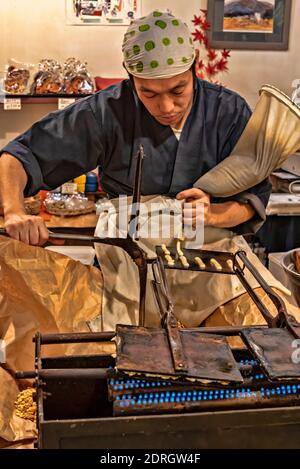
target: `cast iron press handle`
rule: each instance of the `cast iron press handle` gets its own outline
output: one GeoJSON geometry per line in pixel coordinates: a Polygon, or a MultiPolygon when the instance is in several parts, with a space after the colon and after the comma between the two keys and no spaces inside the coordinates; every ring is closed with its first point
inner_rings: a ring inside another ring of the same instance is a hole
{"type": "Polygon", "coordinates": [[[161,322],[166,331],[173,362],[175,372],[183,374],[188,372],[187,360],[184,353],[180,332],[177,326],[177,321],[173,313],[174,305],[169,290],[167,279],[165,273],[163,262],[160,256],[158,256],[156,261],[153,262],[152,266],[154,279],[153,284],[155,290],[156,298],[161,314],[161,322]],[[158,285],[160,287],[160,291],[163,296],[167,306],[166,309],[162,304],[158,289],[158,285]]]}

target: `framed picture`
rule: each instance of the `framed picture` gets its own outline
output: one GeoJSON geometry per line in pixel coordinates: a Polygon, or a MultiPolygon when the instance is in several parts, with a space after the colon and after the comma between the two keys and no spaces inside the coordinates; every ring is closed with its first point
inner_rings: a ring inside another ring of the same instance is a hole
{"type": "Polygon", "coordinates": [[[68,25],[129,25],[132,19],[141,16],[141,0],[65,0],[66,4],[66,21],[68,25]]]}
{"type": "Polygon", "coordinates": [[[254,0],[208,0],[208,21],[210,25],[210,29],[208,33],[209,43],[212,48],[267,50],[288,50],[290,20],[291,12],[291,4],[292,0],[268,0],[264,1],[254,0]]]}

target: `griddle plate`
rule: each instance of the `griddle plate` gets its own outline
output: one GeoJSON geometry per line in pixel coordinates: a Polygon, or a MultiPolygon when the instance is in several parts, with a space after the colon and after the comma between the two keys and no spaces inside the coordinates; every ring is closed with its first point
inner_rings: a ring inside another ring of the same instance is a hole
{"type": "Polygon", "coordinates": [[[116,331],[117,350],[116,369],[121,372],[129,373],[134,372],[145,375],[165,377],[170,377],[182,379],[192,379],[203,382],[242,383],[243,380],[228,343],[226,337],[202,333],[197,330],[179,329],[183,350],[187,363],[187,373],[183,374],[175,373],[166,331],[163,329],[118,325],[116,331]]]}
{"type": "Polygon", "coordinates": [[[274,380],[300,378],[300,363],[294,363],[296,356],[296,340],[288,330],[283,328],[277,329],[273,328],[265,329],[253,327],[242,331],[241,334],[242,338],[253,354],[258,360],[270,379],[274,380]]]}

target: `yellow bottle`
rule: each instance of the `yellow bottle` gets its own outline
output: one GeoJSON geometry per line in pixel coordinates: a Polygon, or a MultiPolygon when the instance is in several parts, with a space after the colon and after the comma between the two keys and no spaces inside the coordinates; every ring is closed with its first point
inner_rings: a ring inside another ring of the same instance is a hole
{"type": "Polygon", "coordinates": [[[75,184],[76,182],[77,186],[77,191],[83,193],[85,192],[86,176],[85,174],[73,179],[75,184]]]}

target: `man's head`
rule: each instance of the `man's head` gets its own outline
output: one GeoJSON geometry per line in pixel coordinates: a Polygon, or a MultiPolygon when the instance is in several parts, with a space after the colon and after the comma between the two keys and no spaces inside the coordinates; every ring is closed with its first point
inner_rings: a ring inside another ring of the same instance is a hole
{"type": "Polygon", "coordinates": [[[191,68],[195,59],[195,51],[191,34],[187,26],[180,20],[168,13],[162,13],[158,11],[154,11],[147,16],[133,21],[125,34],[123,44],[124,65],[130,75],[132,75],[138,96],[148,110],[160,123],[174,127],[180,127],[191,105],[193,94],[193,78],[191,68]]]}
{"type": "Polygon", "coordinates": [[[170,78],[158,79],[145,79],[138,77],[133,77],[136,91],[139,98],[152,116],[159,122],[164,125],[168,125],[177,129],[181,128],[191,107],[193,96],[193,75],[191,69],[180,74],[170,78]]]}

